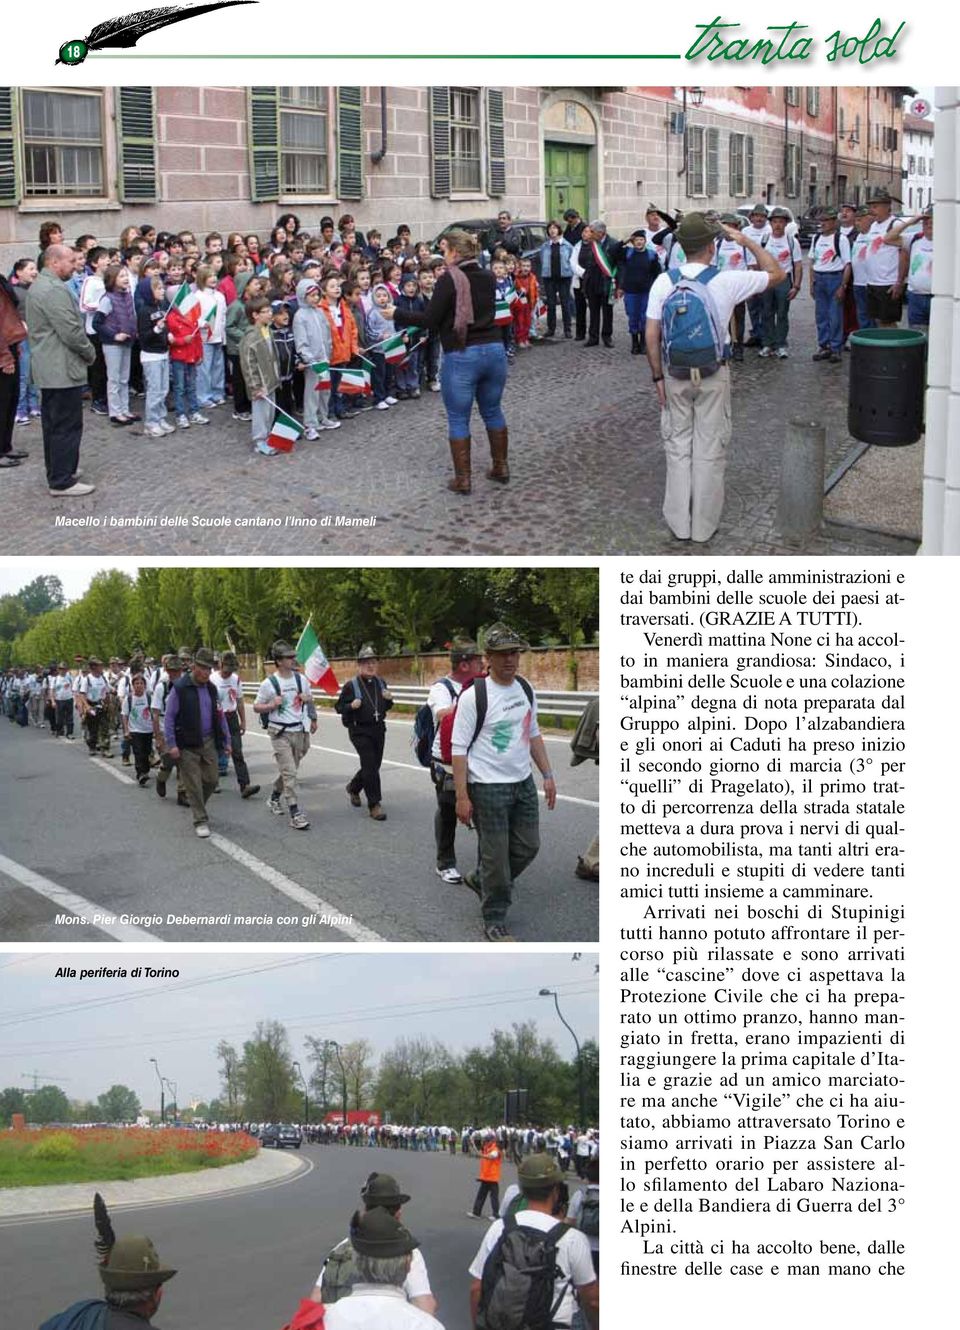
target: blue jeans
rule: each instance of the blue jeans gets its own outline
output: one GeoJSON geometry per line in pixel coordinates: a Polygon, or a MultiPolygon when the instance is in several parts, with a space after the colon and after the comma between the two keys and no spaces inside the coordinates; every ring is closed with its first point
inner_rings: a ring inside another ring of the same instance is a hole
{"type": "Polygon", "coordinates": [[[932,295],[907,291],[907,302],[908,326],[912,328],[929,327],[932,295]]]}
{"type": "Polygon", "coordinates": [[[838,355],[841,351],[843,338],[843,302],[836,300],[836,294],[842,284],[843,276],[842,272],[819,272],[814,275],[815,311],[818,344],[821,349],[829,349],[838,355]]]}
{"type": "Polygon", "coordinates": [[[855,304],[857,312],[859,328],[863,330],[875,327],[875,323],[869,316],[867,310],[867,285],[853,285],[853,291],[855,304]]]}
{"type": "Polygon", "coordinates": [[[224,348],[222,344],[205,342],[203,348],[203,359],[197,367],[197,395],[201,406],[209,406],[225,398],[225,377],[224,348]]]}
{"type": "Polygon", "coordinates": [[[190,415],[200,411],[197,393],[197,365],[171,359],[170,364],[170,380],[173,398],[173,409],[176,416],[190,415]]]}
{"type": "Polygon", "coordinates": [[[649,292],[641,293],[625,293],[624,298],[625,309],[628,317],[628,328],[630,333],[643,336],[645,325],[649,292]]]}
{"type": "Polygon", "coordinates": [[[790,282],[784,281],[773,287],[769,287],[762,297],[764,304],[764,346],[774,350],[786,346],[789,332],[789,317],[790,303],[789,298],[790,282]]]}
{"type": "Polygon", "coordinates": [[[747,308],[750,318],[751,336],[763,342],[764,338],[764,309],[763,294],[751,297],[747,302],[747,308]]]}
{"type": "Polygon", "coordinates": [[[420,349],[411,352],[406,361],[396,366],[396,382],[399,389],[410,391],[419,388],[420,366],[420,349]]]}
{"type": "Polygon", "coordinates": [[[35,411],[39,410],[39,399],[37,390],[30,380],[30,351],[28,338],[24,338],[19,344],[20,375],[19,380],[19,397],[16,410],[17,417],[27,417],[31,410],[35,411]]]}
{"type": "Polygon", "coordinates": [[[500,404],[507,376],[506,351],[502,342],[472,346],[445,354],[441,386],[444,405],[448,415],[448,433],[450,438],[467,439],[470,433],[470,420],[474,399],[485,425],[489,428],[506,428],[506,421],[500,404]]]}

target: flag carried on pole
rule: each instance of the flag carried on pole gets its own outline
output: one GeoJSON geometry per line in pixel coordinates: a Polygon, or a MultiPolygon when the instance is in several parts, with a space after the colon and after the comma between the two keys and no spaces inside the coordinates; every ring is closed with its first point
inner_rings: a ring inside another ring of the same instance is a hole
{"type": "Polygon", "coordinates": [[[330,366],[327,360],[312,363],[311,369],[317,376],[318,381],[316,385],[316,391],[330,390],[331,385],[330,366]]]}
{"type": "Polygon", "coordinates": [[[408,354],[406,338],[402,331],[381,342],[380,350],[388,364],[397,364],[404,360],[408,354]]]}
{"type": "Polygon", "coordinates": [[[318,688],[331,695],[339,694],[340,686],[312,626],[312,619],[309,619],[296,644],[296,658],[311,686],[318,688]]]}
{"type": "Polygon", "coordinates": [[[296,420],[280,408],[276,408],[276,413],[271,431],[266,442],[269,446],[281,452],[288,452],[292,451],[294,443],[303,435],[304,429],[296,420]]]}
{"type": "Polygon", "coordinates": [[[495,313],[494,324],[499,325],[505,325],[512,322],[512,304],[517,298],[517,293],[514,287],[509,287],[503,298],[497,297],[495,305],[495,313]]]}
{"type": "Polygon", "coordinates": [[[348,367],[340,371],[339,391],[343,394],[357,396],[364,396],[372,394],[371,377],[373,366],[370,361],[361,356],[360,359],[361,363],[359,367],[348,367]]]}
{"type": "Polygon", "coordinates": [[[192,291],[188,281],[184,281],[176,291],[170,303],[170,307],[175,307],[183,317],[192,317],[195,323],[199,323],[200,307],[200,299],[197,293],[192,291]]]}

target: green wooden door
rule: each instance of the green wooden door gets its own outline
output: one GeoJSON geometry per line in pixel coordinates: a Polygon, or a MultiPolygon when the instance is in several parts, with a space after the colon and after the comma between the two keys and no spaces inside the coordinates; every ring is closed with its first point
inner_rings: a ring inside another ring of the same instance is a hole
{"type": "Polygon", "coordinates": [[[573,206],[586,220],[589,204],[589,147],[545,143],[546,217],[562,219],[562,213],[573,206]]]}

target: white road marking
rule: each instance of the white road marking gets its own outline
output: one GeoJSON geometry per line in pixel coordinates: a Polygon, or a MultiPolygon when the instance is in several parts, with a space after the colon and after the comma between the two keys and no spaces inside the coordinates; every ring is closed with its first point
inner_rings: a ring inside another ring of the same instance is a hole
{"type": "MultiPolygon", "coordinates": [[[[339,750],[311,742],[311,750],[319,751],[349,758],[354,762],[358,761],[356,751],[339,750]]],[[[406,763],[384,758],[382,764],[414,771],[429,776],[429,769],[417,764],[406,763]]],[[[582,798],[557,794],[558,801],[569,802],[590,807],[599,808],[599,802],[582,798]]],[[[252,735],[249,731],[244,737],[244,742],[251,737],[263,738],[269,741],[269,736],[265,733],[252,735]]],[[[539,797],[543,797],[542,790],[539,797]]]]}
{"type": "Polygon", "coordinates": [[[92,923],[94,916],[111,913],[105,907],[85,899],[43,876],[0,854],[0,872],[46,898],[60,908],[88,922],[93,927],[119,941],[126,942],[157,942],[163,940],[157,936],[132,925],[92,923]]]}
{"type": "Polygon", "coordinates": [[[123,769],[112,765],[109,760],[101,758],[93,758],[92,760],[98,767],[117,779],[124,783],[131,784],[136,783],[135,778],[125,773],[123,769]]]}
{"type": "Polygon", "coordinates": [[[362,942],[382,942],[386,939],[371,929],[354,921],[352,917],[326,902],[282,873],[218,833],[212,833],[210,843],[281,893],[307,908],[311,913],[330,916],[336,919],[329,925],[355,941],[362,942]]]}

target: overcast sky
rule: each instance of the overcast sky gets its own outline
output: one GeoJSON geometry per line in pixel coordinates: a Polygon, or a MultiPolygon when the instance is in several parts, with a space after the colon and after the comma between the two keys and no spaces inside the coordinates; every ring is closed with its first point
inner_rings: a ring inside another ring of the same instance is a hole
{"type": "Polygon", "coordinates": [[[78,557],[74,558],[55,558],[39,561],[35,559],[17,559],[0,565],[0,595],[14,594],[40,576],[54,575],[60,578],[67,601],[78,600],[84,593],[94,575],[109,568],[119,567],[131,574],[136,572],[136,563],[128,560],[118,560],[107,563],[97,558],[78,557]]]}
{"type": "Polygon", "coordinates": [[[293,1052],[309,1078],[304,1035],[345,1042],[366,1037],[381,1054],[402,1037],[437,1038],[455,1052],[486,1042],[492,1030],[533,1019],[542,1037],[551,1038],[564,1058],[574,1057],[573,1040],[558,1020],[552,999],[537,996],[541,986],[557,989],[562,1013],[582,1041],[598,1037],[597,981],[594,953],[522,953],[512,947],[508,955],[484,953],[320,954],[247,953],[186,955],[86,954],[81,956],[0,954],[0,1086],[32,1087],[34,1071],[40,1084],[58,1083],[70,1099],[91,1100],[117,1082],[134,1090],[144,1107],[159,1107],[159,1084],[150,1057],[155,1057],[162,1074],[177,1083],[179,1103],[210,1099],[220,1093],[216,1045],[222,1037],[240,1047],[259,1020],[280,1020],[287,1028],[293,1052]],[[75,968],[132,968],[138,964],[179,969],[179,980],[55,978],[59,965],[75,968]]]}

